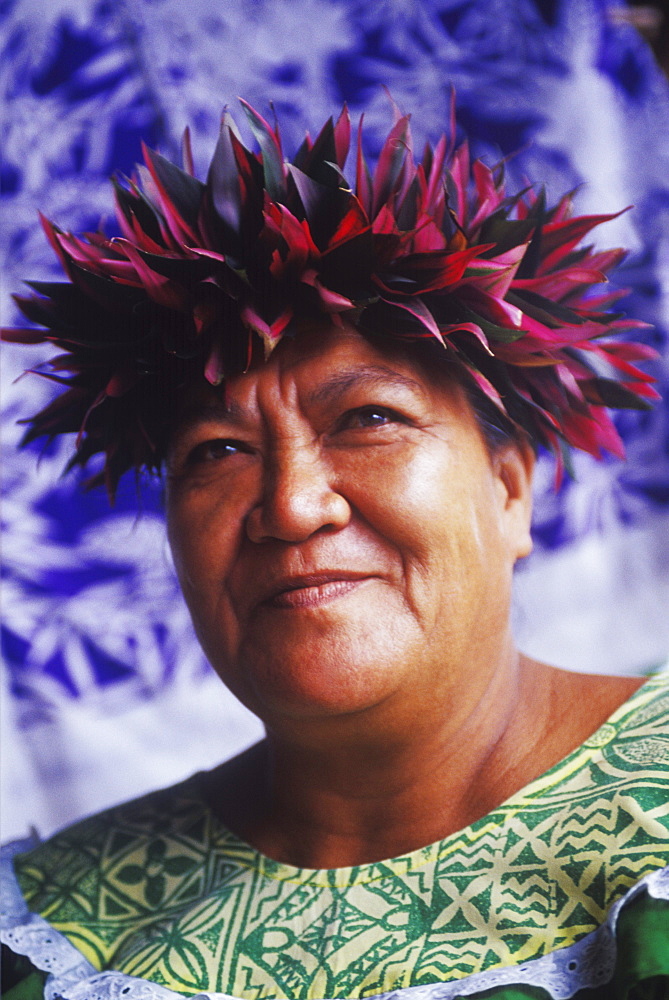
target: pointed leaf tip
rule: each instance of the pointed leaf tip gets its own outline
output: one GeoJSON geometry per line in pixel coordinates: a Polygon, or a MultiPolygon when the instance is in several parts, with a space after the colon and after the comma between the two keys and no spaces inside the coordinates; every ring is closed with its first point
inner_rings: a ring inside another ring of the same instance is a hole
{"type": "Polygon", "coordinates": [[[248,120],[252,131],[261,149],[266,189],[273,200],[278,201],[285,197],[286,189],[286,174],[278,129],[274,130],[262,116],[247,102],[240,98],[240,102],[248,120]]]}

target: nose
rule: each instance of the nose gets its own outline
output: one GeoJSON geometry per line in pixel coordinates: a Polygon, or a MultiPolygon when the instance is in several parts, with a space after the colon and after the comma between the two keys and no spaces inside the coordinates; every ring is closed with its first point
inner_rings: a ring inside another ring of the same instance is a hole
{"type": "Polygon", "coordinates": [[[351,514],[349,503],[337,488],[334,471],[323,457],[317,443],[294,442],[286,444],[271,457],[264,470],[261,500],[248,515],[246,525],[247,535],[252,542],[259,542],[274,539],[295,543],[304,541],[320,530],[336,531],[348,525],[351,514]]]}

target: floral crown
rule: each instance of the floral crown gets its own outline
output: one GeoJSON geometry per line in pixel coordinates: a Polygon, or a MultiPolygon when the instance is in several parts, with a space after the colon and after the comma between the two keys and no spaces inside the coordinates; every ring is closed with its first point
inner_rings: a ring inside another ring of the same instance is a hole
{"type": "MultiPolygon", "coordinates": [[[[398,114],[371,173],[358,134],[354,188],[343,174],[351,139],[349,112],[328,120],[314,141],[307,136],[290,163],[284,159],[279,130],[242,102],[260,152],[247,150],[226,111],[206,182],[195,178],[189,136],[184,137],[184,169],[147,148],[136,178],[113,180],[121,238],[91,232],[81,240],[43,219],[44,229],[68,276],[67,283],[28,282],[35,295],[15,297],[25,317],[47,329],[5,329],[4,339],[24,343],[52,342],[62,351],[39,373],[67,388],[29,421],[24,441],[76,431],[76,451],[68,466],[83,465],[97,452],[105,455],[104,469],[89,482],[105,482],[112,497],[120,475],[131,467],[158,470],[164,457],[166,417],[182,384],[201,374],[213,385],[245,370],[264,347],[265,356],[304,318],[351,319],[362,332],[380,338],[432,341],[503,414],[560,457],[567,444],[601,457],[603,449],[622,456],[623,446],[605,407],[645,408],[656,395],[651,378],[633,363],[656,356],[650,347],[610,336],[646,325],[607,311],[623,291],[592,291],[625,254],[618,249],[599,252],[578,244],[592,228],[615,215],[572,217],[569,194],[552,208],[531,188],[507,197],[502,165],[492,169],[444,136],[415,163],[408,117],[398,114]]],[[[450,135],[456,134],[453,107],[450,135]]]]}

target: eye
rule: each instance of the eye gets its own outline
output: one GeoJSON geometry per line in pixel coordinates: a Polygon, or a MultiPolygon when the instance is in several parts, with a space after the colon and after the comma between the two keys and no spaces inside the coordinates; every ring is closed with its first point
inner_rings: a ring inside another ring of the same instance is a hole
{"type": "Polygon", "coordinates": [[[340,429],[371,429],[378,428],[395,423],[406,423],[405,419],[398,413],[389,407],[369,405],[349,411],[343,417],[340,423],[340,429]]]}
{"type": "Polygon", "coordinates": [[[191,449],[186,458],[186,464],[190,466],[223,460],[248,450],[241,442],[228,439],[212,439],[201,442],[191,449]]]}

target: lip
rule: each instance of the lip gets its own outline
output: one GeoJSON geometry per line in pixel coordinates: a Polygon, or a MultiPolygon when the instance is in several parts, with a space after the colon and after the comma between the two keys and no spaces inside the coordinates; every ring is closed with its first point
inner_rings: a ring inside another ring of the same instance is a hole
{"type": "Polygon", "coordinates": [[[296,609],[317,607],[346,595],[371,578],[372,574],[364,574],[342,570],[330,570],[328,571],[284,577],[277,581],[259,601],[262,606],[285,609],[296,609]]]}

